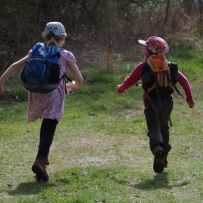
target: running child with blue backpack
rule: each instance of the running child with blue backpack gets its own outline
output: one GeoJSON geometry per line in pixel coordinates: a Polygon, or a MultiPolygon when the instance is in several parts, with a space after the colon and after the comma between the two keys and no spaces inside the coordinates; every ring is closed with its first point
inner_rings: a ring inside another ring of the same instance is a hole
{"type": "Polygon", "coordinates": [[[0,93],[3,93],[3,83],[22,69],[21,78],[25,87],[28,91],[28,121],[32,122],[38,119],[42,119],[40,131],[40,139],[36,158],[32,166],[32,170],[36,175],[36,180],[46,182],[49,178],[46,167],[49,163],[48,159],[50,147],[51,146],[57,125],[61,118],[63,113],[65,94],[69,91],[73,91],[81,86],[83,82],[83,78],[78,68],[74,55],[69,51],[63,48],[67,34],[65,28],[61,22],[48,22],[42,34],[45,41],[45,43],[37,42],[28,53],[28,55],[8,67],[8,68],[0,78],[0,93]],[[65,79],[66,77],[66,71],[69,69],[74,80],[70,82],[66,83],[65,79]]]}
{"type": "Polygon", "coordinates": [[[154,157],[153,165],[153,169],[156,173],[160,173],[167,167],[168,163],[167,157],[169,152],[171,149],[171,145],[169,141],[170,137],[169,127],[170,117],[173,107],[173,95],[174,89],[180,93],[176,87],[176,83],[179,82],[185,92],[187,104],[188,104],[190,108],[193,108],[195,104],[192,96],[191,87],[188,80],[185,75],[178,70],[178,65],[174,63],[168,62],[166,55],[169,51],[169,47],[166,41],[160,37],[154,36],[150,36],[146,41],[142,40],[138,40],[138,43],[144,46],[144,50],[143,53],[144,57],[143,61],[138,64],[132,72],[121,84],[117,86],[117,92],[122,93],[126,91],[129,87],[137,83],[141,79],[144,92],[143,98],[145,107],[144,112],[148,130],[149,143],[150,149],[154,157]]]}

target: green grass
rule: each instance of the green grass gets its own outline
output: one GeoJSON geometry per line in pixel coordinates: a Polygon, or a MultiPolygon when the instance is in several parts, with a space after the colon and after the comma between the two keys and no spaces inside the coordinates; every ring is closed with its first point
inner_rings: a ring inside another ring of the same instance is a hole
{"type": "Polygon", "coordinates": [[[50,164],[48,168],[50,179],[49,183],[36,183],[31,170],[31,166],[35,157],[38,145],[40,121],[28,125],[26,116],[27,112],[26,94],[20,85],[14,87],[15,79],[8,82],[5,88],[12,96],[5,94],[0,103],[0,202],[68,202],[87,203],[92,202],[151,203],[155,202],[178,203],[188,202],[200,203],[203,199],[203,156],[203,142],[202,138],[203,130],[203,112],[202,108],[203,102],[202,60],[197,50],[187,50],[179,48],[174,51],[172,59],[180,64],[180,68],[192,82],[196,104],[196,109],[189,109],[183,99],[175,94],[174,99],[175,103],[173,112],[171,117],[173,125],[171,129],[171,143],[173,147],[169,157],[169,166],[163,174],[156,175],[152,169],[153,158],[149,150],[146,132],[146,126],[143,113],[142,90],[137,87],[133,87],[127,92],[121,95],[116,94],[115,87],[131,71],[134,66],[133,62],[122,62],[121,66],[116,74],[106,73],[102,71],[91,69],[84,69],[83,73],[86,82],[82,88],[66,99],[64,116],[58,126],[50,154],[50,164]],[[193,69],[187,69],[185,64],[191,67],[193,69]]]}

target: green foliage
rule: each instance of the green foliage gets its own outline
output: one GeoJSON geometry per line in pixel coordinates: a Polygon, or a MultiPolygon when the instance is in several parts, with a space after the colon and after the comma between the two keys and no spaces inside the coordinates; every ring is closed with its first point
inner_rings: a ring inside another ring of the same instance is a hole
{"type": "Polygon", "coordinates": [[[199,77],[203,75],[203,71],[202,67],[203,65],[203,61],[201,53],[202,52],[201,48],[195,48],[183,46],[181,47],[175,47],[171,49],[172,57],[169,59],[178,63],[179,64],[179,68],[189,79],[194,80],[198,79],[199,77]]]}

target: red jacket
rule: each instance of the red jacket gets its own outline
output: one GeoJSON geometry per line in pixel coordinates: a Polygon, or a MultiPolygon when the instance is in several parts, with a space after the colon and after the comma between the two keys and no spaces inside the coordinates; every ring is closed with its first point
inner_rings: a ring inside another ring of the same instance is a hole
{"type": "MultiPolygon", "coordinates": [[[[131,86],[135,84],[141,77],[142,68],[143,68],[146,62],[142,62],[138,64],[131,73],[122,83],[122,84],[117,87],[117,92],[120,93],[124,92],[127,89],[131,86]]],[[[191,87],[189,82],[185,75],[179,71],[178,70],[179,78],[178,76],[178,81],[182,87],[185,93],[186,97],[187,104],[188,103],[194,103],[192,95],[191,87]]],[[[147,92],[145,92],[143,96],[143,98],[145,101],[148,97],[147,92]]]]}

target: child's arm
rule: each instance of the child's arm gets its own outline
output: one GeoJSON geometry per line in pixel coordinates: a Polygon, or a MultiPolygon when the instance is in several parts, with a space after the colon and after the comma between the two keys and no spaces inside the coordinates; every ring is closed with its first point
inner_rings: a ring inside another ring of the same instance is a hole
{"type": "Polygon", "coordinates": [[[131,73],[122,83],[117,86],[117,88],[116,88],[118,93],[122,93],[127,90],[127,89],[138,81],[141,77],[141,70],[144,65],[144,62],[140,62],[142,63],[139,63],[131,73]]]}
{"type": "Polygon", "coordinates": [[[178,70],[179,78],[178,76],[178,81],[182,87],[184,91],[186,96],[186,100],[190,108],[193,108],[195,104],[195,103],[192,96],[192,89],[190,84],[188,80],[184,74],[179,71],[178,70]]]}
{"type": "Polygon", "coordinates": [[[3,86],[4,82],[8,80],[10,77],[14,75],[24,67],[27,59],[28,59],[28,55],[18,61],[9,66],[7,69],[0,78],[0,93],[3,92],[3,86]]]}
{"type": "Polygon", "coordinates": [[[70,91],[72,91],[78,89],[83,83],[83,78],[76,63],[73,63],[69,62],[68,65],[74,80],[73,81],[66,84],[66,88],[70,91]]]}

